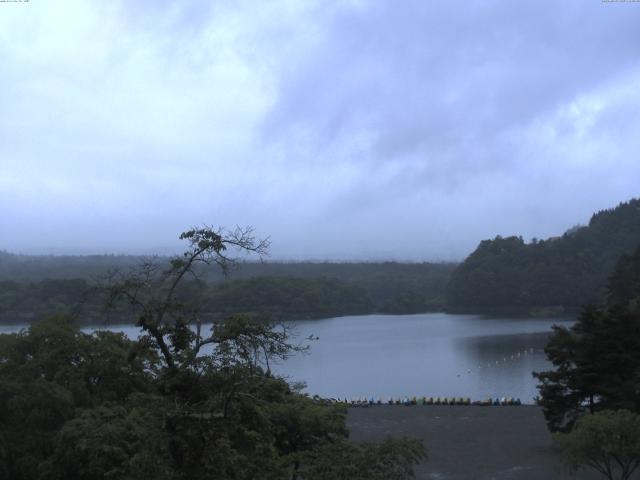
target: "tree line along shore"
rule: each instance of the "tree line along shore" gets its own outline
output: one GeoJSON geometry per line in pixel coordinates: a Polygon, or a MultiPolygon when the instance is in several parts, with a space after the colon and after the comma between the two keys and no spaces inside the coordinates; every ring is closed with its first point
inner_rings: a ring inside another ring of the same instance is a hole
{"type": "MultiPolygon", "coordinates": [[[[407,263],[385,262],[347,263],[323,262],[240,262],[226,275],[211,269],[204,270],[193,280],[182,283],[178,292],[183,301],[196,304],[210,316],[258,312],[275,320],[309,319],[377,313],[406,314],[438,311],[526,316],[565,316],[577,314],[584,305],[601,303],[606,299],[607,280],[620,256],[631,253],[640,240],[640,200],[632,199],[613,208],[595,213],[587,225],[573,227],[560,236],[544,240],[532,239],[528,242],[520,237],[499,237],[483,241],[462,263],[407,263]]],[[[29,256],[0,252],[0,323],[27,323],[51,312],[61,312],[77,316],[84,323],[102,323],[104,319],[101,300],[94,294],[96,286],[113,271],[129,271],[145,259],[141,257],[108,255],[78,256],[29,256]]],[[[125,312],[110,312],[112,321],[130,322],[125,312]]],[[[169,258],[157,257],[161,264],[168,265],[169,258]]]]}

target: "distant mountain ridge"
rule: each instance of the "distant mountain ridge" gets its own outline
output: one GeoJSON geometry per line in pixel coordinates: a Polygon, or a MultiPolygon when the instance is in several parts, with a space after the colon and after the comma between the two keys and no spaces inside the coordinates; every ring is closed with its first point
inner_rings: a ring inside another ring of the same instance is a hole
{"type": "Polygon", "coordinates": [[[497,237],[492,240],[485,240],[453,271],[446,290],[446,302],[450,311],[468,311],[489,313],[512,312],[546,315],[578,310],[585,304],[603,303],[606,296],[607,279],[621,256],[631,254],[640,243],[640,199],[633,199],[614,208],[600,211],[592,216],[587,226],[571,228],[561,236],[527,243],[520,237],[497,237]]]}

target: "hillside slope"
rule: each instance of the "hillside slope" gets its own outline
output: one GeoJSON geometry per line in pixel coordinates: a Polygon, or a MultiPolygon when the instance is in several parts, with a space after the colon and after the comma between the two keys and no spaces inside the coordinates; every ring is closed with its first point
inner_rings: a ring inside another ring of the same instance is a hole
{"type": "Polygon", "coordinates": [[[603,303],[606,293],[607,279],[621,255],[630,255],[640,243],[640,199],[633,199],[614,208],[595,213],[587,226],[571,229],[560,237],[526,243],[519,237],[496,238],[482,241],[475,251],[452,273],[446,292],[447,303],[451,311],[468,311],[492,313],[517,312],[536,314],[561,313],[576,310],[588,303],[603,303]]]}

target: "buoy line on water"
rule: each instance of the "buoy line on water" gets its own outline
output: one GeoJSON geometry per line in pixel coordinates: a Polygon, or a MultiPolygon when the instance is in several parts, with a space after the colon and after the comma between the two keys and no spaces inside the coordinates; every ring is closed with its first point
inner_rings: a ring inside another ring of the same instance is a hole
{"type": "MultiPolygon", "coordinates": [[[[473,401],[468,397],[391,397],[387,400],[362,397],[348,398],[322,398],[316,395],[312,398],[319,402],[336,405],[343,405],[349,407],[364,407],[378,405],[401,405],[405,406],[420,405],[449,405],[453,406],[457,405],[478,406],[518,406],[523,404],[520,398],[512,397],[499,397],[473,401]]],[[[533,356],[536,351],[533,346],[503,357],[500,359],[487,363],[486,366],[479,365],[474,369],[470,368],[466,370],[466,374],[472,374],[483,369],[495,368],[510,362],[533,356]]],[[[457,377],[461,377],[465,372],[456,374],[457,377]]]]}
{"type": "Polygon", "coordinates": [[[474,368],[469,368],[464,372],[456,374],[456,377],[460,377],[471,374],[484,369],[496,368],[507,363],[531,357],[535,354],[535,350],[532,346],[521,351],[514,352],[514,353],[503,357],[494,361],[487,362],[487,364],[478,365],[474,368]]]}

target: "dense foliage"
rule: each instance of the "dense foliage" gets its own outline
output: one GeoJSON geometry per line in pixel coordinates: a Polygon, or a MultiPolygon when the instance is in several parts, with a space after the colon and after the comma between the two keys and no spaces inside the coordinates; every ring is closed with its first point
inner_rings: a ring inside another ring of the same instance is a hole
{"type": "Polygon", "coordinates": [[[48,279],[37,282],[22,283],[6,280],[0,282],[0,323],[17,323],[28,322],[51,315],[55,313],[62,314],[75,315],[83,311],[83,318],[89,322],[97,322],[103,311],[103,303],[94,295],[95,290],[91,284],[83,279],[48,279]]]}
{"type": "Polygon", "coordinates": [[[35,282],[44,279],[83,279],[88,280],[103,276],[113,269],[123,269],[134,267],[139,264],[141,257],[130,255],[26,255],[10,253],[5,251],[0,251],[0,280],[10,280],[22,283],[35,282]]]}
{"type": "Polygon", "coordinates": [[[569,430],[577,419],[587,412],[591,413],[606,409],[626,409],[640,413],[640,286],[637,281],[640,276],[640,246],[634,254],[621,257],[609,282],[609,303],[601,306],[587,306],[572,328],[556,327],[545,350],[548,358],[554,365],[555,369],[534,374],[539,379],[540,403],[543,407],[546,419],[551,430],[569,430]]]}
{"type": "Polygon", "coordinates": [[[353,315],[370,313],[374,309],[372,300],[364,289],[339,280],[324,278],[260,277],[216,284],[204,300],[209,310],[227,315],[234,313],[260,313],[274,318],[289,319],[320,318],[341,315],[353,315]]]}
{"type": "Polygon", "coordinates": [[[555,434],[555,439],[562,451],[564,459],[573,472],[588,467],[594,469],[610,480],[628,480],[640,464],[640,415],[625,410],[611,411],[607,410],[580,418],[571,432],[555,434]]]}
{"type": "Polygon", "coordinates": [[[0,477],[14,480],[57,479],[95,480],[104,478],[177,480],[186,479],[324,479],[323,472],[335,472],[335,478],[404,479],[413,478],[413,465],[424,457],[422,443],[407,439],[389,439],[380,444],[348,445],[344,409],[304,395],[270,372],[270,363],[304,348],[290,343],[286,328],[241,315],[215,320],[210,330],[204,330],[202,304],[184,301],[184,296],[197,282],[184,288],[184,280],[194,274],[194,265],[217,265],[226,270],[233,263],[226,253],[231,248],[261,254],[266,245],[253,239],[250,230],[220,231],[204,228],[190,230],[180,236],[189,243],[184,255],[171,259],[168,266],[145,262],[132,271],[112,274],[104,286],[112,306],[130,309],[142,333],[135,342],[116,332],[82,333],[68,316],[58,317],[37,323],[17,334],[0,335],[0,477]]]}
{"type": "MultiPolygon", "coordinates": [[[[322,278],[262,277],[208,284],[202,281],[187,280],[181,285],[178,292],[182,301],[196,304],[210,316],[224,317],[230,314],[245,313],[259,313],[275,320],[318,318],[343,315],[372,313],[375,309],[372,300],[364,289],[338,280],[322,278]]],[[[77,317],[87,324],[99,324],[104,321],[104,303],[97,285],[81,279],[57,279],[25,284],[8,281],[0,282],[0,323],[28,322],[49,315],[53,312],[65,313],[77,317]]],[[[111,321],[130,322],[128,311],[109,311],[111,321]]]]}
{"type": "Polygon", "coordinates": [[[262,333],[241,322],[228,330],[217,332],[218,348],[199,364],[170,371],[148,339],[133,341],[113,332],[81,333],[66,316],[35,323],[21,334],[0,335],[0,478],[22,479],[179,479],[183,478],[248,479],[262,478],[290,479],[295,469],[308,471],[304,478],[325,478],[316,473],[328,468],[338,471],[357,467],[360,476],[331,478],[384,478],[392,467],[368,463],[374,452],[386,448],[389,464],[410,472],[423,453],[421,444],[408,440],[389,440],[382,445],[348,446],[344,409],[314,401],[296,392],[283,380],[274,378],[236,351],[249,336],[258,342],[262,333]]]}
{"type": "Polygon", "coordinates": [[[609,281],[609,288],[608,303],[611,305],[619,305],[634,310],[640,309],[640,245],[632,255],[623,255],[619,260],[609,281]]]}
{"type": "MultiPolygon", "coordinates": [[[[244,263],[233,269],[228,278],[199,271],[199,280],[186,279],[181,285],[181,294],[184,301],[199,302],[208,313],[261,313],[277,320],[312,318],[380,312],[387,313],[415,313],[442,309],[445,284],[453,267],[449,264],[316,264],[310,263],[288,264],[244,263]]],[[[83,266],[94,272],[106,267],[101,275],[105,277],[108,263],[99,262],[86,266],[78,260],[83,257],[60,257],[61,275],[76,273],[79,278],[54,278],[28,281],[0,280],[0,323],[29,322],[55,312],[71,314],[89,324],[103,321],[102,299],[95,295],[96,282],[83,275],[83,266]],[[64,261],[69,261],[71,266],[64,266],[64,261]]],[[[24,257],[29,259],[15,262],[31,266],[34,276],[41,261],[41,274],[49,273],[48,262],[57,263],[47,257],[24,257]]],[[[124,312],[115,311],[110,313],[113,321],[130,321],[124,312]]],[[[113,268],[131,257],[105,257],[114,259],[113,268]]],[[[158,258],[157,264],[168,266],[168,258],[158,258]]]]}
{"type": "Polygon", "coordinates": [[[631,253],[640,240],[640,199],[634,199],[613,209],[601,211],[593,215],[587,227],[572,228],[560,237],[526,243],[521,237],[497,237],[493,240],[482,241],[478,247],[453,273],[447,288],[448,308],[453,311],[479,311],[495,313],[513,311],[543,314],[558,314],[568,311],[578,310],[583,305],[604,302],[606,293],[607,279],[620,255],[631,253]]]}

